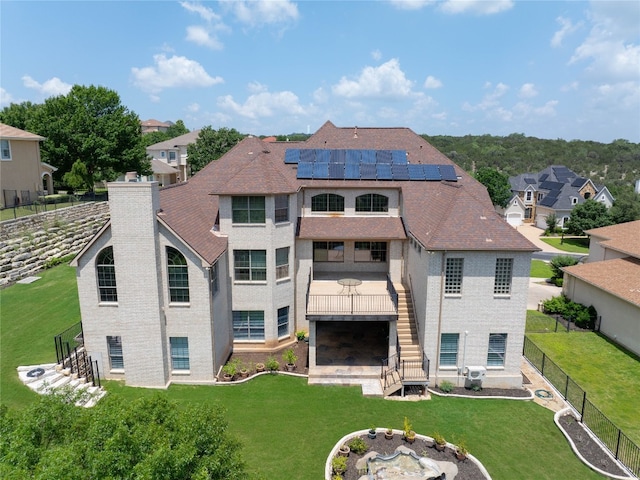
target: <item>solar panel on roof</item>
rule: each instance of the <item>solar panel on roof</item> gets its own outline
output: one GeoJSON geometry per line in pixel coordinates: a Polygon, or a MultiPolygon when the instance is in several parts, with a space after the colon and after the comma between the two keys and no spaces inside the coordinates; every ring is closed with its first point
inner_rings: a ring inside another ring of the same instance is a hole
{"type": "Polygon", "coordinates": [[[556,203],[557,199],[552,197],[546,196],[546,197],[542,199],[542,201],[538,204],[541,206],[551,207],[556,203]]]}
{"type": "Polygon", "coordinates": [[[395,164],[408,164],[407,154],[406,151],[402,150],[394,150],[390,153],[392,153],[392,163],[395,164]]]}
{"type": "Polygon", "coordinates": [[[360,164],[351,163],[346,163],[345,165],[344,179],[356,180],[360,179],[360,164]]]}
{"type": "Polygon", "coordinates": [[[344,179],[345,175],[345,164],[343,163],[330,163],[329,166],[329,178],[332,179],[344,179]]]}
{"type": "Polygon", "coordinates": [[[583,185],[587,180],[587,179],[581,177],[577,177],[572,183],[571,186],[575,187],[579,187],[583,185]]]}
{"type": "Polygon", "coordinates": [[[329,163],[321,162],[313,162],[313,179],[329,179],[329,163]]]}
{"type": "Polygon", "coordinates": [[[446,181],[457,181],[457,175],[453,166],[451,165],[439,165],[440,172],[442,176],[442,179],[446,181]]]}
{"type": "Polygon", "coordinates": [[[300,162],[310,162],[314,161],[315,157],[315,150],[313,149],[301,149],[300,152],[300,162]]]}
{"type": "Polygon", "coordinates": [[[344,163],[351,164],[360,164],[362,155],[360,150],[346,150],[346,162],[344,163]]]}
{"type": "Polygon", "coordinates": [[[360,179],[371,179],[376,180],[377,176],[376,164],[366,163],[360,163],[360,179]]]}
{"type": "Polygon", "coordinates": [[[425,180],[430,181],[440,181],[442,178],[438,165],[423,165],[424,174],[425,176],[425,180]]]}
{"type": "Polygon", "coordinates": [[[330,162],[333,163],[345,163],[346,154],[345,150],[340,149],[338,150],[331,150],[330,153],[330,162]]]}
{"type": "Polygon", "coordinates": [[[542,189],[549,190],[560,190],[563,186],[565,184],[558,182],[549,181],[545,181],[541,183],[540,183],[539,187],[542,189]]]}
{"type": "Polygon", "coordinates": [[[302,162],[298,164],[297,171],[297,178],[302,179],[309,179],[313,178],[313,164],[310,162],[302,162]]]}
{"type": "Polygon", "coordinates": [[[300,154],[300,150],[298,149],[287,149],[285,152],[285,164],[296,164],[299,162],[300,154]]]}
{"type": "Polygon", "coordinates": [[[535,178],[527,177],[525,178],[524,179],[525,183],[530,184],[535,184],[536,182],[535,178]]]}
{"type": "Polygon", "coordinates": [[[330,159],[330,150],[322,149],[316,149],[315,154],[315,161],[319,163],[329,163],[330,159]]]}
{"type": "Polygon", "coordinates": [[[376,164],[376,178],[379,180],[390,180],[394,179],[392,172],[392,168],[391,164],[381,163],[376,164]]]}
{"type": "Polygon", "coordinates": [[[379,150],[377,151],[376,152],[376,162],[378,163],[391,164],[392,162],[392,155],[391,151],[387,150],[379,150]]]}
{"type": "Polygon", "coordinates": [[[423,165],[417,164],[407,164],[409,179],[412,180],[425,180],[425,176],[424,172],[423,165]]]}
{"type": "Polygon", "coordinates": [[[376,151],[374,150],[361,150],[362,159],[361,162],[364,163],[371,164],[375,164],[376,162],[376,151]]]}
{"type": "Polygon", "coordinates": [[[395,180],[408,180],[410,179],[408,169],[408,165],[396,164],[394,164],[391,166],[393,178],[395,180]]]}
{"type": "Polygon", "coordinates": [[[539,182],[543,182],[547,179],[549,175],[545,173],[546,174],[542,174],[539,178],[539,182]]]}

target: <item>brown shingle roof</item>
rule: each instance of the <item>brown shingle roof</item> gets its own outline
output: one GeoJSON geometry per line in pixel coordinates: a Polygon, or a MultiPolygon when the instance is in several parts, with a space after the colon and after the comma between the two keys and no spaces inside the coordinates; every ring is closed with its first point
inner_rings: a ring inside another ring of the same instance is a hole
{"type": "Polygon", "coordinates": [[[563,268],[564,272],[613,295],[636,305],[640,307],[640,259],[621,258],[597,262],[576,265],[563,268]]]}
{"type": "Polygon", "coordinates": [[[32,133],[27,131],[16,128],[12,126],[0,123],[0,136],[4,139],[27,140],[37,140],[41,141],[46,140],[46,138],[32,133]]]}
{"type": "Polygon", "coordinates": [[[584,233],[594,236],[605,240],[599,243],[605,247],[640,259],[640,220],[630,222],[604,227],[589,230],[584,233]]]}
{"type": "Polygon", "coordinates": [[[300,223],[298,238],[324,240],[355,240],[364,239],[372,241],[405,239],[406,235],[401,218],[397,217],[304,217],[299,219],[300,223]]]}

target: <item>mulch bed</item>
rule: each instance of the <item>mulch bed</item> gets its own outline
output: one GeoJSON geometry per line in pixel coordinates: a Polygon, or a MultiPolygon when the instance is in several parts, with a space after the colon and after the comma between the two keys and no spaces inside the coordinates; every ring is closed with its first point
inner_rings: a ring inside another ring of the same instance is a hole
{"type": "Polygon", "coordinates": [[[388,455],[393,454],[398,446],[403,445],[413,450],[417,455],[429,458],[438,461],[449,461],[455,463],[458,469],[458,473],[454,480],[477,480],[485,478],[476,464],[469,459],[458,461],[453,451],[446,448],[443,452],[439,452],[424,440],[417,438],[412,445],[402,439],[401,434],[395,434],[392,440],[387,440],[382,432],[378,432],[376,439],[369,439],[366,434],[359,437],[369,446],[369,450],[363,454],[359,455],[353,452],[350,452],[347,463],[347,470],[343,476],[344,480],[357,480],[361,477],[356,468],[356,462],[369,452],[374,451],[382,455],[388,455]]]}
{"type": "Polygon", "coordinates": [[[600,444],[593,440],[584,428],[583,425],[570,415],[565,415],[559,418],[559,422],[576,446],[581,455],[592,465],[599,469],[612,474],[622,476],[627,475],[603,449],[600,444]]]}
{"type": "MultiPolygon", "coordinates": [[[[279,371],[287,371],[286,365],[282,358],[282,353],[291,347],[298,358],[295,369],[293,373],[308,374],[308,342],[300,341],[292,345],[281,349],[272,353],[258,352],[251,352],[233,353],[229,360],[239,359],[245,365],[249,367],[249,376],[255,375],[256,371],[255,367],[256,363],[266,363],[268,358],[272,356],[279,362],[280,366],[279,371]]],[[[235,376],[234,380],[240,380],[239,376],[235,376]]],[[[222,374],[218,379],[222,382],[222,374]]]]}
{"type": "Polygon", "coordinates": [[[460,395],[478,397],[493,397],[497,396],[519,398],[524,398],[531,397],[531,391],[524,389],[519,389],[483,388],[477,391],[463,387],[455,387],[448,393],[443,392],[439,387],[434,387],[429,389],[442,394],[455,395],[460,395]]]}

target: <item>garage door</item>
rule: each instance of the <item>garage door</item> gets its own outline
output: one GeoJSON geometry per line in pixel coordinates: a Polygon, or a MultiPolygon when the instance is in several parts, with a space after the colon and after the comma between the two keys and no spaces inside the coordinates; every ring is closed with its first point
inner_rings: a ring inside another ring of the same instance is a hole
{"type": "Polygon", "coordinates": [[[522,225],[523,221],[523,218],[521,213],[513,212],[515,213],[511,213],[507,214],[507,222],[511,225],[515,227],[522,225]]]}

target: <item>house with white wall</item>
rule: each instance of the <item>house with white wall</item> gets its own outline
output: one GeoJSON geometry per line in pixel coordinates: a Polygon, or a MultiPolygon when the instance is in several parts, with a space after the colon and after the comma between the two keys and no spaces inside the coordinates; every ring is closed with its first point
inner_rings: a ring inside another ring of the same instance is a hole
{"type": "Polygon", "coordinates": [[[405,128],[338,128],[328,121],[305,142],[265,142],[250,136],[185,182],[160,189],[156,182],[109,183],[110,220],[75,259],[85,347],[99,365],[103,376],[137,386],[165,387],[171,383],[211,384],[232,352],[277,352],[296,342],[295,332],[305,330],[309,336],[309,383],[338,379],[343,383],[382,377],[386,393],[399,389],[399,383],[436,384],[444,380],[464,383],[468,367],[485,375],[484,387],[522,387],[521,364],[531,253],[537,249],[497,214],[485,188],[413,131],[405,128]],[[351,353],[342,357],[332,341],[337,335],[352,338],[351,353]]]}
{"type": "MultiPolygon", "coordinates": [[[[171,139],[156,143],[151,145],[146,148],[147,155],[152,158],[152,165],[162,163],[167,165],[177,171],[175,178],[167,178],[164,180],[173,183],[184,181],[190,176],[190,169],[188,164],[187,151],[188,145],[195,143],[199,135],[199,129],[171,139]]],[[[161,169],[159,164],[154,169],[154,175],[172,173],[161,169]]]]}

